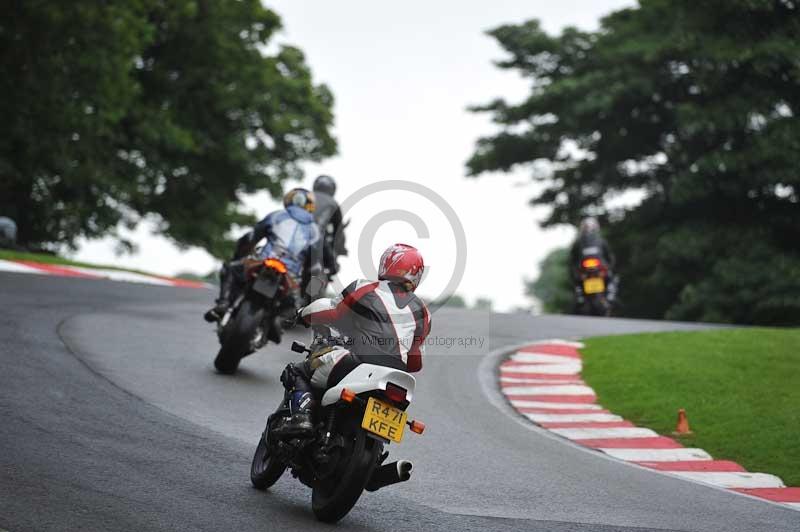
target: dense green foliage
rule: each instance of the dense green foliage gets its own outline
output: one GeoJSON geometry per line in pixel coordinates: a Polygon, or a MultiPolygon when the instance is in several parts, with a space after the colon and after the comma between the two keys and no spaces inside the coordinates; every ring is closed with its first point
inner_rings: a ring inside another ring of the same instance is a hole
{"type": "Polygon", "coordinates": [[[547,35],[536,21],[499,27],[490,32],[510,56],[497,64],[531,78],[532,92],[526,100],[513,106],[500,99],[475,110],[491,113],[502,131],[480,140],[468,166],[471,175],[529,165],[544,188],[532,203],[553,206],[547,224],[573,223],[586,214],[599,214],[607,227],[607,236],[618,257],[626,313],[633,316],[748,323],[797,324],[800,318],[800,123],[795,116],[800,110],[800,14],[797,3],[786,0],[642,0],[640,7],[618,11],[606,17],[597,33],[568,28],[558,36],[547,35]],[[646,199],[636,207],[611,212],[605,201],[626,190],[644,191],[646,199]]]}
{"type": "Polygon", "coordinates": [[[132,225],[146,215],[156,215],[160,231],[182,245],[200,245],[217,255],[225,254],[225,237],[232,224],[253,222],[252,216],[239,210],[239,195],[263,189],[278,195],[282,179],[299,176],[298,162],[334,154],[337,145],[329,132],[332,122],[332,97],[326,86],[314,85],[300,49],[268,45],[281,20],[257,0],[200,0],[104,2],[81,0],[58,2],[14,0],[5,4],[0,29],[0,118],[0,213],[17,220],[21,245],[51,247],[73,244],[78,236],[95,237],[114,232],[120,223],[132,225]]]}
{"type": "Polygon", "coordinates": [[[636,423],[668,436],[675,429],[678,408],[686,408],[693,436],[680,438],[686,446],[703,448],[716,459],[737,461],[749,470],[777,474],[790,486],[800,485],[800,412],[797,407],[800,400],[800,351],[800,330],[750,329],[648,334],[594,338],[585,341],[583,376],[598,394],[599,401],[603,406],[636,423]]]}
{"type": "Polygon", "coordinates": [[[574,305],[574,300],[572,284],[569,278],[568,265],[569,248],[557,248],[550,252],[540,263],[540,273],[536,280],[526,282],[526,295],[537,298],[542,303],[542,310],[547,313],[570,313],[574,305]]]}

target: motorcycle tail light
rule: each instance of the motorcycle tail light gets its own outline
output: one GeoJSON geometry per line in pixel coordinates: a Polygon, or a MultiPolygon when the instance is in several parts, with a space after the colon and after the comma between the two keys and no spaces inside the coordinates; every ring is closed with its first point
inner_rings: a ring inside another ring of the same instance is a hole
{"type": "Polygon", "coordinates": [[[402,403],[406,402],[406,395],[407,391],[403,388],[391,383],[387,383],[385,391],[385,394],[388,399],[396,403],[402,403]]]}
{"type": "Polygon", "coordinates": [[[264,261],[264,265],[269,268],[273,269],[281,273],[286,273],[287,269],[286,265],[278,259],[271,258],[264,261]]]}
{"type": "Polygon", "coordinates": [[[590,269],[599,267],[600,265],[600,260],[596,258],[587,258],[589,259],[584,259],[582,262],[582,267],[586,269],[590,269]]]}

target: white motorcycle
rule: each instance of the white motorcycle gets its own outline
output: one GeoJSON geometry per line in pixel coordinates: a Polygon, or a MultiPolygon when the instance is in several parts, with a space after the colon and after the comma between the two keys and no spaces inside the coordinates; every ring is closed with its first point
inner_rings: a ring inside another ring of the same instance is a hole
{"type": "MultiPolygon", "coordinates": [[[[426,425],[417,420],[408,420],[407,410],[413,398],[416,379],[405,371],[364,363],[357,366],[336,385],[316,398],[319,405],[314,414],[315,434],[310,438],[279,439],[270,433],[282,417],[289,416],[288,393],[279,407],[269,418],[256,450],[251,467],[251,482],[257,488],[263,490],[274,484],[288,467],[299,481],[312,488],[312,510],[318,520],[332,523],[341,519],[353,508],[364,490],[372,491],[410,479],[412,464],[403,460],[384,464],[389,454],[382,449],[391,442],[401,443],[406,427],[421,435],[426,425]]],[[[330,326],[315,326],[313,342],[310,349],[300,342],[293,342],[292,351],[309,355],[327,347],[346,346],[349,340],[330,326]]]]}

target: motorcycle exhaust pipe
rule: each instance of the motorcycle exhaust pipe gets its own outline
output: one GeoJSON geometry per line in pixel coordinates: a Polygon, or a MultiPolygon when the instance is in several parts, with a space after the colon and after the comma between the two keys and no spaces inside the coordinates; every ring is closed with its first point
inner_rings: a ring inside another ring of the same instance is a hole
{"type": "Polygon", "coordinates": [[[390,485],[409,480],[411,475],[411,471],[413,466],[411,462],[403,460],[386,464],[375,470],[365,488],[368,491],[372,492],[390,485]]]}

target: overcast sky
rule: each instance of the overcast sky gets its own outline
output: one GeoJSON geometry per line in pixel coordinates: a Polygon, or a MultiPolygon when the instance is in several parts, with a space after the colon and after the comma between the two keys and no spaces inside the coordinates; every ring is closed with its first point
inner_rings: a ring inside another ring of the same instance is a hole
{"type": "MultiPolygon", "coordinates": [[[[527,203],[534,192],[526,168],[511,174],[488,174],[476,179],[466,179],[464,166],[477,138],[495,131],[487,117],[466,112],[466,107],[502,96],[515,102],[528,93],[528,82],[513,73],[500,71],[491,62],[504,56],[494,40],[483,32],[498,25],[539,18],[547,32],[556,33],[568,25],[594,30],[601,16],[634,2],[619,0],[506,0],[496,1],[452,0],[392,2],[271,0],[265,3],[282,16],[284,27],[277,41],[296,45],[304,51],[316,81],[328,84],[335,96],[335,133],[339,141],[339,155],[320,164],[306,164],[307,179],[301,184],[309,186],[318,172],[333,175],[340,185],[337,197],[342,202],[364,186],[387,180],[404,180],[423,185],[442,197],[457,215],[457,223],[425,192],[373,192],[354,204],[346,216],[352,220],[347,233],[350,256],[342,260],[342,281],[369,273],[359,263],[359,255],[376,257],[385,246],[398,240],[419,246],[431,268],[420,291],[429,298],[441,293],[466,255],[466,268],[456,291],[472,302],[477,297],[489,297],[500,311],[527,304],[522,279],[536,276],[538,263],[552,248],[569,244],[575,232],[567,226],[544,231],[535,223],[546,215],[546,208],[531,209],[527,203]],[[413,219],[422,220],[427,227],[418,236],[413,219]],[[459,224],[466,234],[466,246],[458,245],[459,224]]],[[[151,226],[144,224],[130,236],[139,246],[138,254],[117,257],[110,239],[81,243],[76,259],[133,267],[168,275],[181,271],[208,272],[217,263],[201,249],[181,251],[165,239],[150,234],[151,226]]],[[[279,205],[267,196],[255,195],[246,204],[261,217],[279,205]]]]}

